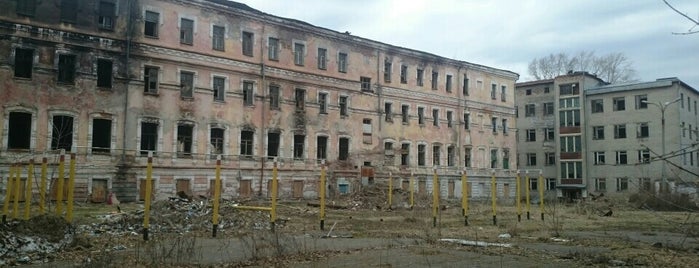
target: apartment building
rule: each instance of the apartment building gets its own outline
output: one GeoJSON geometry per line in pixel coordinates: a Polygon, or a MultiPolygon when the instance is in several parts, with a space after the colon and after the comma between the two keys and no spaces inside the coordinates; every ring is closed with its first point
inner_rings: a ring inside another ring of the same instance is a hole
{"type": "Polygon", "coordinates": [[[508,131],[514,122],[514,85],[518,75],[512,72],[391,45],[265,13],[239,3],[220,0],[192,0],[15,1],[3,0],[0,4],[0,79],[5,82],[1,91],[0,124],[0,169],[6,178],[9,164],[48,157],[53,164],[60,149],[77,154],[76,194],[100,202],[106,192],[114,192],[121,200],[134,201],[145,198],[143,191],[147,154],[154,154],[154,198],[165,198],[181,191],[198,196],[212,193],[216,157],[222,157],[223,195],[234,198],[269,196],[273,165],[278,165],[281,199],[317,198],[321,165],[327,166],[329,195],[353,192],[363,184],[392,177],[400,187],[409,187],[408,179],[413,176],[418,193],[432,192],[430,180],[434,171],[440,176],[439,191],[446,198],[461,197],[460,175],[466,169],[473,196],[490,196],[490,176],[498,177],[498,195],[508,198],[515,195],[511,155],[516,155],[515,136],[508,131]]]}
{"type": "MultiPolygon", "coordinates": [[[[619,193],[656,190],[660,188],[661,182],[668,181],[671,185],[687,182],[696,182],[696,175],[699,170],[696,148],[697,117],[691,106],[699,95],[695,89],[676,78],[659,79],[655,81],[628,84],[610,85],[594,76],[584,72],[572,72],[552,79],[520,83],[516,84],[516,92],[518,140],[518,168],[536,173],[543,172],[546,190],[566,199],[586,198],[589,193],[619,193]],[[663,115],[665,119],[665,129],[663,134],[663,115]]],[[[535,181],[529,188],[539,187],[535,181]]]]}

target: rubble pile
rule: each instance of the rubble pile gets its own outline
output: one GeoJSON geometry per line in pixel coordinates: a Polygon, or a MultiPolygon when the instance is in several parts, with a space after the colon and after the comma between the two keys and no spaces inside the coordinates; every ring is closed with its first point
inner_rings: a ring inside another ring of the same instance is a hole
{"type": "Polygon", "coordinates": [[[0,226],[0,267],[21,264],[27,264],[37,262],[47,262],[53,258],[55,253],[67,247],[72,244],[72,236],[68,235],[69,225],[61,218],[51,215],[41,215],[30,219],[29,221],[10,221],[6,224],[0,226]]]}

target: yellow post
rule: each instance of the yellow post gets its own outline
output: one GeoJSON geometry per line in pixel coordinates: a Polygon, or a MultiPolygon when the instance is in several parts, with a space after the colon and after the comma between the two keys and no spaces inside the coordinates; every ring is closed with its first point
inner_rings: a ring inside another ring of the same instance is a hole
{"type": "Polygon", "coordinates": [[[28,169],[28,171],[25,189],[25,203],[24,216],[24,220],[29,220],[32,191],[32,184],[34,168],[34,160],[30,158],[28,169]]]}
{"type": "Polygon", "coordinates": [[[392,174],[393,173],[389,172],[388,185],[388,208],[391,209],[392,207],[392,180],[392,174]]]}
{"type": "Polygon", "coordinates": [[[22,169],[21,164],[16,164],[15,171],[15,177],[13,185],[14,189],[14,196],[13,215],[13,219],[18,219],[19,217],[19,207],[20,191],[21,177],[20,179],[22,169]]]}
{"type": "Polygon", "coordinates": [[[409,184],[410,190],[409,188],[410,196],[410,208],[412,209],[414,205],[414,174],[415,173],[411,172],[409,184]]]}
{"type": "Polygon", "coordinates": [[[3,211],[2,222],[4,225],[7,221],[7,217],[9,212],[10,197],[12,196],[13,185],[12,185],[14,173],[14,164],[11,164],[9,168],[9,172],[6,185],[6,189],[3,206],[3,211]]]}
{"type": "Polygon", "coordinates": [[[147,241],[148,239],[149,217],[151,202],[152,184],[152,151],[148,151],[148,157],[146,175],[145,195],[144,200],[145,204],[144,208],[143,235],[144,240],[147,241]]]}
{"type": "Polygon", "coordinates": [[[69,179],[68,183],[67,212],[66,219],[68,223],[72,223],[73,216],[74,198],[74,190],[76,167],[76,154],[72,152],[70,156],[69,179]]]}
{"type": "Polygon", "coordinates": [[[497,219],[496,215],[497,211],[496,202],[497,196],[496,198],[497,188],[495,176],[495,170],[491,170],[491,193],[492,209],[493,221],[493,225],[497,225],[497,219]]]}
{"type": "Polygon", "coordinates": [[[528,174],[529,171],[525,171],[525,180],[526,184],[525,188],[526,202],[525,207],[526,205],[526,212],[527,218],[529,221],[530,217],[530,184],[530,178],[528,174]]]}
{"type": "Polygon", "coordinates": [[[468,187],[466,170],[465,167],[462,172],[462,176],[461,180],[462,182],[461,188],[462,196],[462,214],[463,212],[465,226],[468,226],[468,187]]]}
{"type": "Polygon", "coordinates": [[[212,236],[216,237],[217,233],[217,229],[219,221],[219,209],[221,182],[220,178],[221,166],[221,157],[219,154],[216,161],[215,176],[214,192],[213,209],[213,220],[212,218],[213,223],[212,236]]]}
{"type": "Polygon", "coordinates": [[[47,169],[47,157],[43,157],[42,159],[41,174],[41,181],[39,189],[40,200],[39,201],[39,209],[41,214],[45,213],[46,192],[47,169]]]}
{"type": "Polygon", "coordinates": [[[437,227],[437,220],[439,201],[439,192],[440,192],[436,167],[434,168],[433,169],[433,181],[432,186],[433,200],[433,206],[432,210],[433,218],[433,227],[437,227]]]}
{"type": "Polygon", "coordinates": [[[540,203],[540,207],[541,219],[543,222],[544,218],[544,202],[545,198],[544,193],[544,187],[543,176],[542,171],[540,171],[539,176],[539,189],[540,203]]]}
{"type": "Polygon", "coordinates": [[[521,186],[520,175],[519,170],[517,170],[516,177],[516,200],[517,214],[518,222],[521,222],[521,213],[522,215],[521,206],[521,186]]]}
{"type": "Polygon", "coordinates": [[[275,226],[277,215],[276,210],[277,206],[278,182],[278,171],[276,158],[275,157],[273,165],[272,180],[272,191],[271,202],[270,221],[271,225],[270,225],[273,232],[275,230],[275,226]]]}
{"type": "Polygon", "coordinates": [[[326,186],[325,179],[326,181],[325,175],[326,177],[325,170],[325,160],[322,160],[321,165],[320,184],[319,188],[320,202],[320,215],[319,213],[320,221],[320,229],[324,231],[325,211],[325,190],[326,186]]]}
{"type": "Polygon", "coordinates": [[[63,205],[63,198],[64,178],[65,150],[62,149],[60,153],[59,164],[59,166],[56,197],[56,212],[55,210],[56,215],[60,217],[62,213],[63,205]]]}

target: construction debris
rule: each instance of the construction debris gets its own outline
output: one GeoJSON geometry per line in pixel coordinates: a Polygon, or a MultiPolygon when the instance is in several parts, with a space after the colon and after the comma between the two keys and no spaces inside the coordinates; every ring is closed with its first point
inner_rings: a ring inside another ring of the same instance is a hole
{"type": "Polygon", "coordinates": [[[477,241],[458,239],[439,239],[439,241],[452,243],[456,243],[461,245],[470,246],[487,247],[491,246],[500,247],[508,247],[506,248],[512,247],[512,244],[506,243],[493,243],[482,241],[477,241]]]}

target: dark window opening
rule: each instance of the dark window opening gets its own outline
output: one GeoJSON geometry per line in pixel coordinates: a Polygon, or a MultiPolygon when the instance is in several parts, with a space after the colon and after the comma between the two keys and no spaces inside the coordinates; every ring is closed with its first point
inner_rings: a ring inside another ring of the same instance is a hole
{"type": "Polygon", "coordinates": [[[193,125],[187,124],[179,124],[177,130],[177,157],[191,157],[192,153],[193,131],[193,125]]]}
{"type": "Polygon", "coordinates": [[[105,29],[111,30],[114,28],[115,4],[110,2],[101,1],[99,5],[99,9],[98,24],[100,28],[105,29]]]}
{"type": "Polygon", "coordinates": [[[280,133],[274,132],[269,132],[267,138],[267,154],[268,158],[271,158],[278,157],[279,148],[280,144],[280,133]]]}
{"type": "Polygon", "coordinates": [[[446,92],[452,92],[452,75],[446,75],[446,92]]]}
{"type": "Polygon", "coordinates": [[[111,131],[112,121],[108,119],[93,119],[92,134],[92,145],[91,145],[93,153],[109,153],[111,146],[111,131]]]}
{"type": "Polygon", "coordinates": [[[274,85],[270,85],[269,87],[270,103],[270,108],[272,109],[276,109],[280,108],[280,91],[279,86],[274,85]]]}
{"type": "Polygon", "coordinates": [[[342,96],[339,99],[340,116],[347,116],[348,114],[348,107],[347,103],[348,101],[348,97],[346,96],[342,96]]]}
{"type": "Polygon", "coordinates": [[[305,110],[305,90],[303,89],[296,89],[295,92],[295,106],[297,111],[301,111],[305,110]]]}
{"type": "Polygon", "coordinates": [[[181,98],[192,98],[193,96],[194,80],[194,73],[188,72],[181,72],[180,75],[181,98]]]}
{"type": "Polygon", "coordinates": [[[225,49],[224,43],[225,35],[225,27],[221,26],[215,26],[214,24],[212,32],[212,48],[213,50],[224,51],[225,49]]]}
{"type": "Polygon", "coordinates": [[[385,115],[385,121],[388,122],[393,122],[392,105],[392,103],[385,103],[384,111],[385,115]]]}
{"type": "Polygon", "coordinates": [[[464,167],[471,167],[471,148],[465,148],[464,153],[464,167]]]}
{"type": "Polygon", "coordinates": [[[146,11],[145,14],[144,35],[150,37],[158,37],[159,14],[159,13],[148,11],[146,11]]]}
{"type": "Polygon", "coordinates": [[[403,105],[401,106],[402,118],[402,123],[409,123],[409,106],[407,105],[403,105]]]}
{"type": "Polygon", "coordinates": [[[401,165],[406,166],[410,165],[409,164],[409,158],[410,144],[402,144],[401,147],[401,165]]]}
{"type": "Polygon", "coordinates": [[[109,60],[99,59],[97,63],[97,86],[103,88],[112,88],[112,61],[109,60]]]}
{"type": "Polygon", "coordinates": [[[210,137],[211,151],[212,157],[214,157],[218,155],[223,155],[224,153],[224,145],[225,139],[224,132],[225,134],[225,129],[221,128],[211,128],[210,131],[210,137]]]}
{"type": "Polygon", "coordinates": [[[147,155],[149,151],[155,152],[157,148],[158,132],[158,124],[151,122],[141,122],[141,141],[140,143],[141,155],[147,155]]]}
{"type": "Polygon", "coordinates": [[[431,87],[433,90],[437,90],[438,88],[438,79],[439,75],[438,72],[434,72],[433,70],[432,75],[431,87]]]}
{"type": "Polygon", "coordinates": [[[327,93],[319,93],[318,98],[319,109],[319,113],[324,114],[328,113],[327,112],[327,93]]]}
{"type": "Polygon", "coordinates": [[[345,161],[343,160],[348,160],[349,156],[349,138],[339,138],[339,151],[338,160],[345,161]]]}
{"type": "Polygon", "coordinates": [[[217,101],[224,101],[225,89],[225,78],[223,77],[214,77],[213,80],[213,86],[214,100],[217,101]]]}
{"type": "Polygon", "coordinates": [[[423,81],[423,77],[424,71],[421,69],[417,69],[416,72],[417,85],[419,86],[423,86],[424,85],[423,81]]]}
{"type": "Polygon", "coordinates": [[[401,83],[406,84],[407,82],[407,77],[408,67],[405,65],[401,65],[401,69],[400,78],[401,83]]]}
{"type": "Polygon", "coordinates": [[[328,137],[322,136],[318,136],[317,139],[317,148],[316,157],[318,160],[322,160],[327,159],[327,147],[328,137]]]}
{"type": "Polygon", "coordinates": [[[423,125],[424,123],[424,108],[422,107],[418,107],[418,124],[423,125]]]}
{"type": "Polygon", "coordinates": [[[305,137],[305,135],[294,135],[293,147],[293,151],[294,159],[303,159],[304,157],[305,137]]]}
{"type": "Polygon", "coordinates": [[[245,156],[252,156],[253,154],[253,141],[254,132],[249,130],[243,130],[241,132],[240,151],[240,155],[245,156]]]}
{"type": "Polygon", "coordinates": [[[194,21],[189,19],[182,18],[180,24],[180,42],[183,44],[193,45],[193,37],[194,21]]]}
{"type": "Polygon", "coordinates": [[[242,45],[242,51],[243,55],[249,56],[253,56],[253,42],[254,34],[250,32],[243,32],[242,45]]]}
{"type": "Polygon", "coordinates": [[[253,104],[253,83],[249,81],[244,81],[243,84],[243,101],[245,106],[252,106],[253,104]]]}
{"type": "Polygon", "coordinates": [[[418,166],[425,166],[425,145],[420,144],[419,146],[418,144],[418,166]]]}
{"type": "Polygon", "coordinates": [[[453,146],[449,146],[448,148],[447,146],[447,165],[450,166],[454,166],[455,164],[455,153],[454,148],[453,146]]]}
{"type": "Polygon", "coordinates": [[[15,51],[15,59],[14,76],[22,78],[32,78],[33,62],[33,58],[34,50],[30,49],[16,48],[15,51]]]}
{"type": "Polygon", "coordinates": [[[28,16],[33,16],[35,15],[36,7],[36,0],[18,0],[17,3],[16,9],[16,13],[21,15],[28,16]]]}
{"type": "Polygon", "coordinates": [[[391,82],[391,78],[392,72],[391,74],[392,68],[392,64],[387,58],[384,63],[384,80],[386,83],[390,83],[391,82]]]}
{"type": "Polygon", "coordinates": [[[9,116],[8,131],[8,150],[26,150],[30,149],[31,132],[32,118],[32,114],[28,113],[20,112],[10,112],[9,116]]]}
{"type": "Polygon", "coordinates": [[[69,116],[60,115],[56,116],[53,116],[51,128],[52,126],[51,150],[58,150],[63,149],[69,152],[71,151],[73,139],[73,117],[69,116]]]}
{"type": "Polygon", "coordinates": [[[66,22],[73,23],[77,21],[78,5],[78,1],[74,0],[62,0],[61,3],[61,16],[60,14],[61,21],[66,22]]]}
{"type": "Polygon", "coordinates": [[[434,166],[438,166],[442,163],[440,161],[441,155],[441,147],[438,145],[434,145],[433,148],[433,164],[434,166]]]}
{"type": "Polygon", "coordinates": [[[360,77],[361,89],[362,91],[371,92],[372,92],[371,83],[371,78],[369,77],[360,77]]]}
{"type": "Polygon", "coordinates": [[[466,75],[464,75],[462,89],[462,95],[467,96],[469,95],[469,80],[466,75]]]}
{"type": "Polygon", "coordinates": [[[158,75],[159,69],[156,67],[145,67],[144,72],[144,93],[148,93],[155,94],[158,92],[158,75]]]}
{"type": "Polygon", "coordinates": [[[75,65],[75,55],[59,54],[58,70],[58,74],[57,81],[61,83],[67,83],[71,84],[74,83],[76,66],[75,65]]]}

